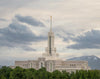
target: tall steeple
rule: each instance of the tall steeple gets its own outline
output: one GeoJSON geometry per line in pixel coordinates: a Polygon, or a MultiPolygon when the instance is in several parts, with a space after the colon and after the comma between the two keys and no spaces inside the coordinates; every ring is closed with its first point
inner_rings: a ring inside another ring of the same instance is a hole
{"type": "Polygon", "coordinates": [[[50,32],[52,32],[52,16],[50,16],[50,32]]]}
{"type": "Polygon", "coordinates": [[[48,43],[49,51],[49,55],[52,56],[52,49],[54,46],[54,35],[52,31],[52,16],[50,16],[50,31],[48,35],[48,43]],[[52,40],[52,38],[53,38],[53,39],[52,40]],[[53,47],[52,48],[52,46],[53,46],[53,47]]]}
{"type": "Polygon", "coordinates": [[[43,57],[44,55],[47,59],[53,57],[53,58],[58,57],[58,53],[56,53],[56,48],[54,46],[54,36],[55,38],[54,33],[52,30],[52,16],[50,16],[50,31],[48,33],[48,46],[46,48],[46,53],[43,54],[43,57]]]}

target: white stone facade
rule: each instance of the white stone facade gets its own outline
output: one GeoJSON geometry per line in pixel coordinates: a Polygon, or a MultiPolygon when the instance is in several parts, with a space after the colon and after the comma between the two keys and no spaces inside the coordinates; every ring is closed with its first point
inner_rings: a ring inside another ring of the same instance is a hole
{"type": "Polygon", "coordinates": [[[86,61],[70,61],[56,60],[47,60],[44,58],[39,58],[36,60],[22,61],[15,61],[15,67],[18,66],[19,66],[26,69],[29,68],[33,68],[37,70],[43,67],[44,67],[48,70],[47,71],[51,72],[55,70],[57,70],[61,71],[66,70],[68,72],[79,70],[89,70],[90,69],[88,65],[88,62],[86,61]]]}
{"type": "MultiPolygon", "coordinates": [[[[56,53],[56,48],[54,46],[54,33],[52,31],[52,22],[51,25],[50,32],[48,34],[48,46],[45,51],[46,52],[42,54],[44,55],[36,60],[21,61],[15,61],[15,66],[13,66],[11,67],[13,68],[17,66],[19,66],[26,69],[29,68],[33,68],[38,70],[39,69],[43,67],[44,67],[48,70],[47,71],[51,72],[55,70],[63,71],[64,70],[68,72],[79,70],[88,70],[91,68],[88,66],[88,62],[86,61],[64,61],[60,59],[59,60],[59,55],[60,54],[56,53]]],[[[51,19],[52,21],[52,16],[51,19]]]]}

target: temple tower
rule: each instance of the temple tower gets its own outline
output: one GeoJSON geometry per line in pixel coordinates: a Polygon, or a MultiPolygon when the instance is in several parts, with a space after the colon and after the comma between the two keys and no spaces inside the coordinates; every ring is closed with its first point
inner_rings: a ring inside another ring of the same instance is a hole
{"type": "Polygon", "coordinates": [[[54,32],[52,30],[52,16],[50,16],[50,31],[48,33],[48,47],[46,47],[46,50],[44,54],[43,55],[44,57],[49,58],[49,57],[56,58],[58,57],[58,54],[56,52],[56,48],[54,46],[54,32]]]}

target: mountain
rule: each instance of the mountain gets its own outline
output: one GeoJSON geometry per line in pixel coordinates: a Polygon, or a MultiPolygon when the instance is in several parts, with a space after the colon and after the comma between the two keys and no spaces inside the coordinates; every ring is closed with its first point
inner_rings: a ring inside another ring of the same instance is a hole
{"type": "Polygon", "coordinates": [[[100,58],[96,56],[92,55],[90,56],[86,56],[76,57],[68,59],[66,60],[83,60],[88,61],[88,65],[92,68],[90,69],[96,69],[100,70],[100,58]]]}
{"type": "Polygon", "coordinates": [[[1,68],[2,68],[1,64],[0,67],[1,68]]]}

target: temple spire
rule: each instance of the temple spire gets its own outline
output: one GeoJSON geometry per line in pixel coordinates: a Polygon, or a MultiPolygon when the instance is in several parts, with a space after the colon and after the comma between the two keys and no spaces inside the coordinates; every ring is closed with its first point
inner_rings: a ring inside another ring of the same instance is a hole
{"type": "Polygon", "coordinates": [[[50,32],[52,32],[52,16],[50,16],[50,32]]]}

